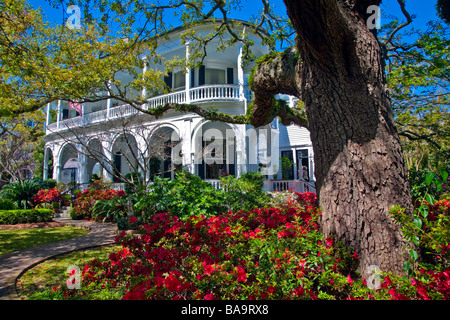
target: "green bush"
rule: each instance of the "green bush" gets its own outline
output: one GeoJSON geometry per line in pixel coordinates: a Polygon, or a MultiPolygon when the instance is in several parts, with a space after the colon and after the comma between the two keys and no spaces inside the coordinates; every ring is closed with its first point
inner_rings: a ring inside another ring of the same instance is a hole
{"type": "Polygon", "coordinates": [[[45,179],[47,180],[43,180],[42,187],[44,189],[50,189],[56,187],[57,183],[58,182],[54,179],[45,179]]]}
{"type": "Polygon", "coordinates": [[[70,212],[70,218],[73,220],[80,220],[84,219],[84,217],[83,213],[78,212],[76,209],[77,208],[72,208],[70,212]]]}
{"type": "Polygon", "coordinates": [[[181,171],[176,173],[175,179],[171,180],[167,178],[156,177],[151,192],[142,196],[136,203],[133,210],[137,215],[143,214],[148,217],[158,212],[166,212],[174,216],[184,217],[201,214],[208,216],[220,214],[226,210],[223,204],[223,197],[208,183],[202,180],[199,176],[191,174],[186,171],[181,171]]]}
{"type": "Polygon", "coordinates": [[[17,206],[24,209],[33,207],[33,196],[41,189],[41,185],[35,180],[26,180],[21,182],[14,182],[4,186],[0,192],[0,197],[2,198],[11,200],[16,203],[17,206]]]}
{"type": "Polygon", "coordinates": [[[19,209],[17,210],[0,210],[0,224],[7,224],[9,225],[23,223],[42,222],[51,221],[54,215],[54,211],[49,209],[19,209]]]}
{"type": "Polygon", "coordinates": [[[223,198],[223,205],[229,210],[236,212],[240,210],[250,210],[254,208],[261,207],[268,203],[269,197],[263,190],[263,185],[264,177],[258,172],[250,172],[241,176],[241,178],[237,179],[231,176],[221,177],[221,189],[217,191],[219,198],[223,198]]]}
{"type": "Polygon", "coordinates": [[[17,209],[16,205],[15,204],[12,200],[8,199],[1,199],[0,197],[0,210],[12,210],[17,209]]]}

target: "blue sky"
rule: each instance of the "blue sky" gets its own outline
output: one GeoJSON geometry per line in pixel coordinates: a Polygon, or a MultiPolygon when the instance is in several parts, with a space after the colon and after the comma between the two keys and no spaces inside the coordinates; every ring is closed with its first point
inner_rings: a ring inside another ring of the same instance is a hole
{"type": "MultiPolygon", "coordinates": [[[[419,29],[424,29],[427,21],[438,19],[435,8],[436,0],[406,0],[406,8],[411,15],[416,15],[414,26],[419,29]]],[[[54,23],[63,23],[63,8],[55,9],[48,5],[48,2],[44,0],[28,0],[33,7],[42,7],[45,17],[54,23]]],[[[385,23],[388,19],[388,15],[394,15],[400,18],[400,20],[405,20],[400,10],[397,0],[384,0],[381,5],[382,13],[381,24],[385,23]]],[[[243,0],[243,10],[235,13],[230,17],[244,20],[248,20],[251,14],[257,14],[254,10],[255,6],[260,7],[260,0],[243,0]]],[[[286,15],[286,9],[282,0],[271,0],[277,14],[282,15],[286,15]]],[[[176,25],[176,21],[171,22],[176,25]]],[[[65,18],[69,15],[65,14],[65,18]]]]}

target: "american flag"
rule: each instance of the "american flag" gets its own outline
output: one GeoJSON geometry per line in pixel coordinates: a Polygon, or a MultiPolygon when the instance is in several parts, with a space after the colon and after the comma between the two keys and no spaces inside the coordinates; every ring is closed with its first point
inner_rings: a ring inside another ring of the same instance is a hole
{"type": "Polygon", "coordinates": [[[75,110],[80,114],[82,113],[82,107],[80,103],[76,102],[72,103],[73,102],[69,102],[70,109],[71,108],[75,110]]]}

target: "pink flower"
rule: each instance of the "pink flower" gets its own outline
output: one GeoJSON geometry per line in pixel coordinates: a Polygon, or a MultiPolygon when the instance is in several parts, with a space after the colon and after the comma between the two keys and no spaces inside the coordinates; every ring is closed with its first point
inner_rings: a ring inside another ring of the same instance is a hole
{"type": "Polygon", "coordinates": [[[216,300],[216,297],[211,293],[207,293],[209,294],[206,294],[204,298],[206,299],[204,300],[216,300]]]}
{"type": "Polygon", "coordinates": [[[354,282],[351,278],[349,274],[347,277],[347,279],[348,283],[352,284],[354,282]]]}
{"type": "Polygon", "coordinates": [[[132,223],[137,223],[138,221],[136,217],[132,216],[133,217],[130,217],[129,221],[130,225],[132,223]]]}

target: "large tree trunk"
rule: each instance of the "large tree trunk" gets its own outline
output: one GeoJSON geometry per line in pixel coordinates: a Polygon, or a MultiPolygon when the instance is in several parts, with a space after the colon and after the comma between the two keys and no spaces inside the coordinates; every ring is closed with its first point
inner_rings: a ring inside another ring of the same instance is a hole
{"type": "MultiPolygon", "coordinates": [[[[359,269],[363,275],[370,265],[376,265],[382,270],[402,274],[403,267],[405,243],[400,231],[388,213],[390,206],[399,204],[411,211],[411,202],[406,170],[399,138],[395,127],[386,85],[381,50],[374,31],[369,30],[366,25],[367,7],[372,4],[380,4],[375,1],[339,0],[284,0],[288,15],[297,33],[297,46],[299,58],[294,74],[296,78],[297,95],[305,104],[308,123],[314,150],[318,196],[323,215],[323,231],[325,237],[332,235],[357,252],[359,259],[359,269]]],[[[276,90],[268,90],[267,80],[259,82],[264,75],[255,74],[255,103],[258,104],[258,95],[263,100],[276,90]]],[[[280,76],[282,65],[278,69],[278,83],[285,83],[280,76]]],[[[292,68],[286,68],[288,74],[292,74],[292,68]]]]}
{"type": "Polygon", "coordinates": [[[375,35],[366,25],[368,1],[310,1],[284,0],[291,21],[298,35],[297,42],[302,67],[298,71],[301,98],[305,105],[314,151],[319,203],[323,210],[323,231],[325,237],[331,235],[356,251],[360,260],[360,270],[363,274],[369,265],[377,265],[381,270],[402,273],[403,267],[404,241],[400,231],[388,214],[390,206],[397,204],[411,210],[411,202],[407,174],[399,138],[395,127],[386,85],[380,47],[375,35]]]}

